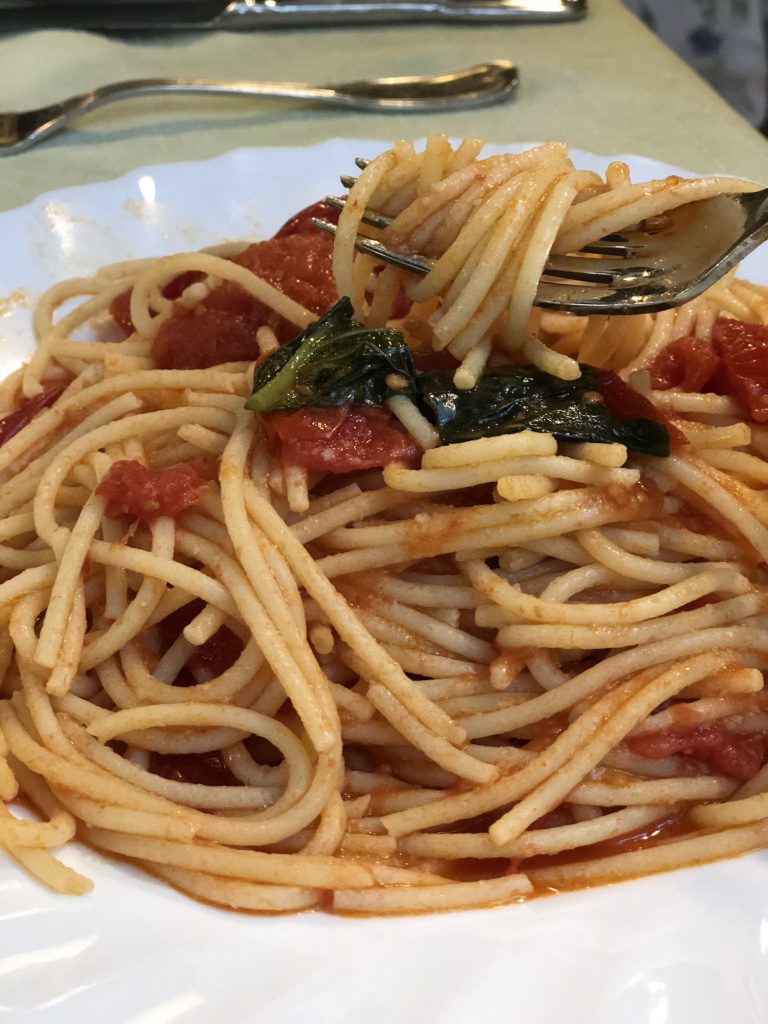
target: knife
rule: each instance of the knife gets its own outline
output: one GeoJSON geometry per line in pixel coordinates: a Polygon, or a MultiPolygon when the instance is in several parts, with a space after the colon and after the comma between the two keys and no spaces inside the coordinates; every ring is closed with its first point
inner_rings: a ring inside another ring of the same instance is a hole
{"type": "Polygon", "coordinates": [[[81,28],[111,30],[162,29],[248,29],[348,23],[441,20],[451,22],[505,22],[511,24],[536,21],[558,21],[575,20],[586,16],[588,0],[229,0],[101,0],[94,2],[43,0],[0,0],[0,32],[44,28],[81,28]]]}

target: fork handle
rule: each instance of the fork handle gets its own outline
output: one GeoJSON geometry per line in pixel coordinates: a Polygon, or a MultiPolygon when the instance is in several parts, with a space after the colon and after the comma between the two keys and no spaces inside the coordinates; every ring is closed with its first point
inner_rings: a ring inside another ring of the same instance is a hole
{"type": "Polygon", "coordinates": [[[261,97],[286,98],[364,110],[441,111],[489,105],[509,99],[517,87],[518,75],[515,65],[507,60],[493,60],[454,71],[437,74],[381,78],[315,85],[303,82],[266,82],[243,80],[224,81],[199,78],[148,78],[111,83],[40,109],[0,115],[0,149],[5,152],[15,152],[28,147],[59,130],[75,117],[110,102],[143,95],[166,94],[228,95],[248,98],[261,97]]]}
{"type": "Polygon", "coordinates": [[[183,94],[210,95],[222,94],[231,96],[305,99],[327,104],[354,105],[354,97],[341,93],[336,87],[312,86],[306,83],[291,82],[283,83],[211,80],[200,78],[148,78],[123,81],[104,85],[36,111],[43,123],[25,134],[24,145],[30,145],[59,131],[77,117],[99,107],[116,101],[143,96],[172,93],[183,94]]]}
{"type": "Polygon", "coordinates": [[[36,122],[12,148],[17,151],[28,147],[60,131],[76,118],[99,107],[118,101],[143,96],[163,94],[227,95],[231,96],[306,99],[318,103],[355,106],[354,97],[342,94],[335,87],[313,86],[306,83],[283,83],[211,80],[199,78],[149,78],[123,81],[104,85],[32,112],[36,122]]]}

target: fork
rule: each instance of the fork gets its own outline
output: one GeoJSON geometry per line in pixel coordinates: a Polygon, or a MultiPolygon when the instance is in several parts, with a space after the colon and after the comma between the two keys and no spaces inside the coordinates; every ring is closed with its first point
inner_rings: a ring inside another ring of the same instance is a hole
{"type": "Polygon", "coordinates": [[[493,60],[455,71],[440,74],[368,79],[322,85],[294,82],[221,81],[195,78],[150,78],[111,83],[52,105],[26,111],[0,113],[0,155],[7,155],[24,150],[59,131],[75,118],[93,109],[118,100],[163,93],[209,94],[297,99],[328,106],[335,106],[372,111],[425,111],[444,112],[456,109],[478,107],[501,102],[513,96],[518,83],[517,67],[508,60],[493,60]]]}
{"type": "MultiPolygon", "coordinates": [[[[768,237],[768,188],[753,192],[718,196],[687,204],[665,214],[660,224],[609,235],[571,255],[550,257],[545,265],[534,304],[547,309],[584,315],[595,314],[624,315],[657,312],[684,304],[708,289],[768,237]]],[[[423,276],[433,268],[433,261],[421,255],[391,250],[378,240],[358,234],[355,247],[381,260],[423,276]]],[[[361,219],[365,225],[385,229],[393,219],[368,208],[361,219]]],[[[314,225],[332,236],[336,231],[335,224],[315,218],[314,225]]],[[[326,202],[338,209],[344,209],[346,199],[328,195],[326,202]]],[[[350,189],[357,179],[343,174],[341,183],[350,189]]],[[[369,161],[359,158],[356,164],[363,170],[369,161]]]]}

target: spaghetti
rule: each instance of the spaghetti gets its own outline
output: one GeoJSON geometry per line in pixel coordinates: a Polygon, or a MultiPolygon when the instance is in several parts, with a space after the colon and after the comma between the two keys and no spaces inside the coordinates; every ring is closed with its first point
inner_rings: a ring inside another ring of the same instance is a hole
{"type": "Polygon", "coordinates": [[[610,165],[605,179],[574,169],[560,144],[482,161],[477,139],[454,148],[436,135],[420,154],[405,142],[370,163],[349,195],[332,256],[340,303],[323,319],[332,252],[305,227],[281,235],[279,265],[289,250],[321,277],[298,286],[269,264],[270,243],[119,264],[53,288],[37,305],[35,354],[2,388],[0,481],[0,846],[42,882],[58,892],[83,893],[91,884],[50,852],[76,838],[140,865],[184,892],[223,906],[268,912],[323,908],[365,915],[429,911],[512,902],[539,893],[665,870],[768,846],[768,716],[763,677],[768,661],[766,610],[768,412],[738,353],[768,366],[768,290],[732,278],[674,312],[625,318],[576,317],[533,309],[535,286],[548,252],[571,252],[595,237],[744,183],[713,179],[632,184],[624,165],[610,165]],[[502,429],[450,419],[438,391],[464,412],[481,386],[524,388],[546,379],[569,421],[529,405],[502,429]],[[366,204],[395,217],[384,239],[434,256],[433,273],[413,280],[354,252],[354,235],[366,204]],[[310,353],[330,343],[333,317],[343,322],[344,351],[333,364],[327,346],[307,398],[310,353]],[[129,333],[123,341],[103,340],[111,312],[129,333]],[[13,810],[20,796],[40,813],[34,821],[13,810]],[[192,342],[216,329],[215,346],[202,352],[192,342]]]}

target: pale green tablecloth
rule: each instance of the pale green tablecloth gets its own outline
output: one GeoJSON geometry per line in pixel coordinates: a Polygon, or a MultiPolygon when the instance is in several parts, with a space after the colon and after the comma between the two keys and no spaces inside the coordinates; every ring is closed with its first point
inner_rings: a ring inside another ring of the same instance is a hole
{"type": "Polygon", "coordinates": [[[768,181],[768,143],[614,0],[592,0],[590,14],[583,22],[509,27],[423,25],[209,34],[104,36],[81,32],[41,32],[0,37],[0,108],[17,109],[45,103],[108,81],[153,74],[326,81],[363,76],[445,70],[495,57],[509,57],[520,65],[521,85],[517,99],[506,105],[445,115],[388,115],[312,109],[277,102],[187,98],[141,99],[94,112],[73,130],[26,153],[0,159],[0,209],[18,206],[41,192],[67,185],[108,179],[143,164],[204,158],[246,145],[303,145],[334,137],[396,138],[443,130],[456,135],[479,134],[495,142],[556,139],[599,153],[639,153],[700,171],[717,170],[768,181]]]}

